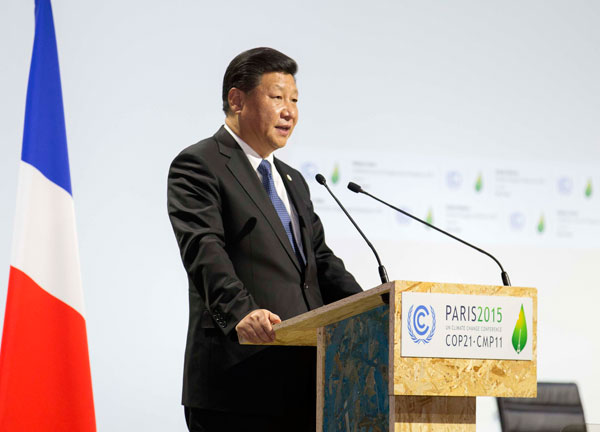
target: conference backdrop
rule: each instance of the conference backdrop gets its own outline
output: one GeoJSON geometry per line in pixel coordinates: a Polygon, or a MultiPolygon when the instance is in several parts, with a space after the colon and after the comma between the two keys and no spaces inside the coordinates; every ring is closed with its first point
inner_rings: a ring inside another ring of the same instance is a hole
{"type": "MultiPolygon", "coordinates": [[[[378,285],[377,265],[370,251],[313,176],[321,172],[379,251],[391,279],[501,284],[499,267],[488,258],[369,199],[346,190],[349,180],[360,184],[366,190],[491,252],[501,261],[515,286],[533,286],[539,289],[538,380],[578,382],[589,422],[600,423],[600,375],[596,363],[600,355],[597,318],[600,299],[600,102],[600,4],[588,1],[416,2],[271,2],[117,1],[89,2],[58,0],[53,2],[63,88],[98,430],[184,430],[183,413],[179,404],[187,314],[187,282],[166,212],[166,179],[169,162],[181,149],[215,132],[223,120],[220,104],[222,75],[232,56],[254,46],[272,46],[294,57],[299,63],[300,120],[292,139],[278,156],[300,169],[310,184],[315,207],[325,223],[327,241],[366,289],[378,285]]],[[[2,208],[0,218],[0,280],[7,281],[27,81],[33,36],[33,1],[5,0],[0,5],[0,167],[2,208]]],[[[499,430],[494,399],[479,398],[477,420],[483,430],[499,430]]],[[[0,316],[3,320],[6,285],[0,284],[0,316]]]]}

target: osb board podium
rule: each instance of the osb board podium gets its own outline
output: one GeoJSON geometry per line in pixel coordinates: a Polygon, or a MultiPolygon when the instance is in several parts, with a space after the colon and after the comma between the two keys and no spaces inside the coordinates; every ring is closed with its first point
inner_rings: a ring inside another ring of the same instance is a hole
{"type": "Polygon", "coordinates": [[[475,431],[475,396],[515,397],[535,397],[537,389],[537,291],[533,288],[394,281],[290,319],[275,326],[276,339],[273,345],[300,345],[317,347],[317,432],[358,431],[475,431]],[[434,293],[527,297],[533,300],[532,332],[531,337],[533,356],[532,361],[435,358],[410,358],[401,356],[401,295],[403,291],[434,293]]]}

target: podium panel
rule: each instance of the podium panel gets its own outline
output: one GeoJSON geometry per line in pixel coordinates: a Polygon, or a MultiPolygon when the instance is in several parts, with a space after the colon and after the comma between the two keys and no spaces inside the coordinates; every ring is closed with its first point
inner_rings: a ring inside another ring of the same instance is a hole
{"type": "Polygon", "coordinates": [[[322,432],[354,430],[353,425],[358,425],[365,430],[387,430],[389,422],[389,345],[388,341],[389,327],[389,308],[385,304],[372,310],[327,326],[323,329],[322,350],[318,356],[322,363],[322,374],[317,383],[318,388],[322,388],[322,397],[319,402],[322,408],[317,411],[322,413],[322,432]]]}
{"type": "Polygon", "coordinates": [[[537,291],[533,288],[455,284],[424,282],[396,281],[393,295],[394,303],[390,302],[391,314],[394,318],[390,320],[393,336],[393,387],[390,392],[397,395],[464,396],[527,397],[535,397],[537,393],[537,315],[537,291]],[[422,358],[402,357],[401,351],[402,293],[408,291],[415,292],[500,296],[508,296],[533,298],[532,334],[533,360],[456,359],[446,358],[422,358]]]}

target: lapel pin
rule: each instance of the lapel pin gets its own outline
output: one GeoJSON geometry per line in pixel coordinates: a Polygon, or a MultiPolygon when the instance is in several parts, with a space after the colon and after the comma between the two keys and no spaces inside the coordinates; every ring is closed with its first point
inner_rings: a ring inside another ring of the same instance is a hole
{"type": "Polygon", "coordinates": [[[292,181],[292,179],[290,175],[288,174],[286,175],[288,180],[291,181],[292,181]]]}

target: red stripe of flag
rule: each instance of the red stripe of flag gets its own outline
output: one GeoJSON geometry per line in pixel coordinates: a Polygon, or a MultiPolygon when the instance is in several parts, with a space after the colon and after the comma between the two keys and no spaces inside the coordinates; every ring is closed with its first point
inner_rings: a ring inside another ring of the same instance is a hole
{"type": "Polygon", "coordinates": [[[0,375],[0,431],[40,432],[45,431],[95,431],[94,409],[89,366],[85,320],[78,312],[46,292],[24,273],[11,266],[10,271],[6,312],[0,357],[0,371],[10,371],[0,375]]]}

